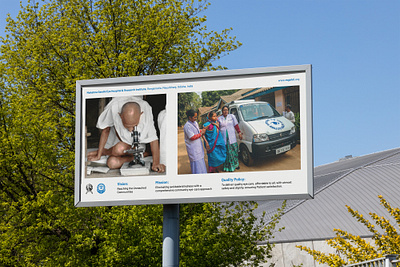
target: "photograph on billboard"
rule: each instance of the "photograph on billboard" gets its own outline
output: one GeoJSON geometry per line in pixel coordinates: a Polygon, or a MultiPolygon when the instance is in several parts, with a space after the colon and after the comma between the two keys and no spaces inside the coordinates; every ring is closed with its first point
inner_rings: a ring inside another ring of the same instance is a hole
{"type": "MultiPolygon", "coordinates": [[[[204,91],[198,94],[201,98],[215,98],[219,99],[211,106],[203,106],[200,102],[199,107],[195,107],[185,110],[194,115],[188,117],[184,127],[178,127],[178,174],[189,174],[194,173],[190,167],[190,162],[195,161],[197,151],[200,152],[198,158],[204,158],[206,166],[221,166],[214,171],[240,172],[286,170],[297,170],[301,168],[300,145],[300,123],[299,116],[300,112],[299,91],[299,86],[286,86],[282,87],[262,87],[219,91],[218,96],[214,97],[214,91],[204,91]],[[199,134],[201,130],[205,131],[203,137],[193,140],[189,140],[193,135],[199,134]],[[195,122],[189,120],[196,116],[195,122]],[[214,162],[208,162],[209,157],[214,162]],[[211,119],[214,114],[215,122],[211,119]],[[222,134],[217,134],[218,130],[222,134]]],[[[187,99],[191,93],[178,93],[178,99],[187,99]]],[[[184,114],[181,109],[185,107],[181,103],[178,107],[178,114],[184,114]]],[[[207,171],[212,174],[213,169],[207,171]]]]}
{"type": "Polygon", "coordinates": [[[86,141],[85,151],[86,163],[86,171],[85,178],[116,177],[120,176],[143,175],[149,175],[152,173],[165,174],[165,155],[161,155],[159,146],[160,134],[164,134],[160,129],[161,123],[166,113],[165,109],[166,97],[165,93],[160,95],[133,95],[111,98],[100,98],[86,99],[86,122],[85,127],[86,141]]]}
{"type": "Polygon", "coordinates": [[[99,206],[155,204],[305,198],[313,197],[312,114],[311,89],[311,65],[207,72],[77,81],[75,199],[75,206],[99,206]]]}

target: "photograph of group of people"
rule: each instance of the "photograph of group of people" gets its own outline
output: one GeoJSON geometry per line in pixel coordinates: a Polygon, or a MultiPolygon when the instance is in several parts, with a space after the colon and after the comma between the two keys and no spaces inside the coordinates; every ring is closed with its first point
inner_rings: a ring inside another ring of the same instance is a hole
{"type": "Polygon", "coordinates": [[[222,165],[223,171],[227,171],[232,172],[239,168],[239,151],[235,131],[238,132],[239,138],[243,138],[239,128],[238,123],[234,115],[228,113],[228,107],[224,106],[222,109],[222,115],[218,116],[216,111],[212,111],[208,113],[208,121],[204,124],[202,129],[199,128],[199,124],[197,123],[198,113],[193,110],[187,110],[187,116],[188,120],[183,128],[187,153],[190,161],[191,173],[194,174],[219,172],[218,168],[222,165]],[[207,152],[208,164],[208,169],[204,159],[205,155],[203,145],[203,141],[207,152]]]}
{"type": "Polygon", "coordinates": [[[300,144],[300,113],[299,86],[289,86],[285,87],[263,87],[243,89],[178,93],[178,147],[178,174],[191,174],[280,170],[297,170],[301,168],[300,144]]]}

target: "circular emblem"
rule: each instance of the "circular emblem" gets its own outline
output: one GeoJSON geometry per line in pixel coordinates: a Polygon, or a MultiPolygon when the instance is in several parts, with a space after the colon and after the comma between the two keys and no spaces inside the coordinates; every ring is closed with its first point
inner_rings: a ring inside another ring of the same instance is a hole
{"type": "Polygon", "coordinates": [[[264,122],[271,128],[275,130],[280,130],[284,128],[285,127],[283,123],[280,120],[276,119],[269,119],[264,122]]]}
{"type": "Polygon", "coordinates": [[[106,190],[105,185],[103,183],[99,183],[101,184],[98,184],[97,189],[97,191],[99,194],[103,194],[106,190]]]}

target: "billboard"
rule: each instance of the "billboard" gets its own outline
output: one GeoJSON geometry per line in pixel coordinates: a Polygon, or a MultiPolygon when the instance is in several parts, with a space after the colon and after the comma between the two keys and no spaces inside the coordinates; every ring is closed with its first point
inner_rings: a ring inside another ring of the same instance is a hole
{"type": "Polygon", "coordinates": [[[311,87],[311,65],[293,66],[147,76],[77,81],[76,102],[76,141],[75,206],[97,206],[159,204],[305,198],[313,198],[312,98],[311,87]]]}

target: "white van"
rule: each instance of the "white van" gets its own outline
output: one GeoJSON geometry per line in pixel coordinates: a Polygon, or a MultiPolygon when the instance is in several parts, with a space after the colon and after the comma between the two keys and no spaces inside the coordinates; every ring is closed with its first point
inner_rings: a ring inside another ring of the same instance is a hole
{"type": "Polygon", "coordinates": [[[296,128],[294,124],[276,111],[268,102],[249,100],[240,100],[238,101],[233,101],[228,105],[230,113],[236,116],[240,129],[243,134],[243,139],[241,140],[237,137],[241,157],[243,162],[246,166],[250,166],[254,163],[254,159],[257,159],[284,153],[292,149],[296,146],[296,128]]]}

